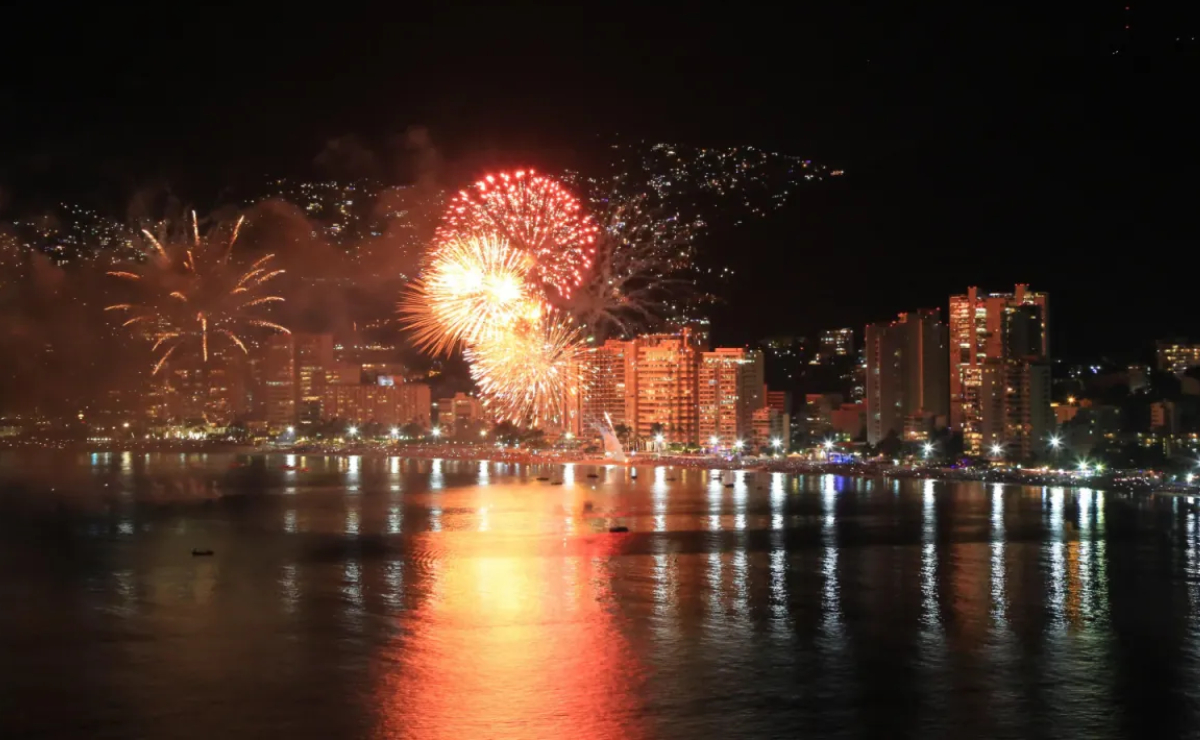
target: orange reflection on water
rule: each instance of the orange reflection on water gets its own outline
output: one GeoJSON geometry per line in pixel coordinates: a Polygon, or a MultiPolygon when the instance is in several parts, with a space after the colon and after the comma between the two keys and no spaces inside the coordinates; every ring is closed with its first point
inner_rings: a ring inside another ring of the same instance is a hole
{"type": "Polygon", "coordinates": [[[439,567],[429,569],[429,596],[411,617],[412,633],[397,635],[380,662],[388,671],[379,681],[377,699],[382,736],[447,739],[472,738],[637,738],[644,735],[638,716],[642,667],[618,627],[621,618],[611,591],[620,537],[606,533],[566,539],[560,534],[530,534],[527,517],[495,517],[487,531],[448,532],[428,536],[439,567]]]}

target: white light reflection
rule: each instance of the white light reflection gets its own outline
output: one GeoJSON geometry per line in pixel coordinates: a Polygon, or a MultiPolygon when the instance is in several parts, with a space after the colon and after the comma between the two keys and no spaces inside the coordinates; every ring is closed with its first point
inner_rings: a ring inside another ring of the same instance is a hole
{"type": "Polygon", "coordinates": [[[351,455],[348,460],[347,491],[355,493],[359,492],[359,488],[361,461],[361,456],[357,455],[351,455]]]}
{"type": "Polygon", "coordinates": [[[478,467],[477,484],[481,486],[487,486],[489,483],[489,463],[486,461],[480,461],[478,467]]]}
{"type": "Polygon", "coordinates": [[[1065,490],[1061,487],[1050,488],[1049,503],[1049,527],[1051,535],[1048,539],[1046,546],[1050,549],[1049,556],[1050,566],[1049,601],[1055,620],[1060,621],[1064,619],[1066,602],[1066,544],[1063,538],[1064,510],[1065,490]]]}
{"type": "Polygon", "coordinates": [[[770,503],[772,515],[772,520],[771,529],[774,531],[782,531],[784,518],[783,515],[783,507],[786,499],[785,482],[785,474],[781,472],[772,473],[770,492],[770,503]]]}
{"type": "Polygon", "coordinates": [[[396,457],[391,457],[389,461],[390,467],[389,472],[394,475],[398,475],[400,472],[400,458],[396,457]]]}
{"type": "Polygon", "coordinates": [[[403,518],[402,509],[397,503],[388,508],[388,534],[401,534],[403,518]]]}
{"type": "Polygon", "coordinates": [[[345,598],[353,605],[356,624],[360,622],[358,618],[363,613],[362,567],[358,559],[348,559],[344,565],[343,587],[342,591],[345,598]]]}
{"type": "Polygon", "coordinates": [[[394,609],[398,609],[402,605],[403,589],[403,565],[402,561],[393,561],[388,563],[385,574],[385,579],[388,587],[385,599],[389,605],[394,609]]]}
{"type": "Polygon", "coordinates": [[[735,529],[740,532],[746,530],[746,504],[748,496],[748,486],[745,471],[737,471],[735,475],[733,492],[733,496],[735,513],[735,529]]]}
{"type": "Polygon", "coordinates": [[[666,524],[667,496],[668,488],[666,480],[666,469],[662,466],[656,466],[654,473],[654,481],[651,487],[651,491],[654,516],[654,526],[656,532],[666,532],[666,524]]]}
{"type": "Polygon", "coordinates": [[[824,580],[822,596],[822,609],[825,631],[832,635],[841,631],[841,619],[838,578],[838,557],[835,508],[837,494],[835,480],[835,476],[827,474],[821,478],[822,492],[821,498],[822,508],[822,517],[821,538],[824,546],[822,571],[824,580]]]}
{"type": "Polygon", "coordinates": [[[295,508],[288,508],[284,514],[284,530],[286,533],[293,534],[297,532],[297,514],[295,508]]]}
{"type": "Polygon", "coordinates": [[[347,508],[345,522],[344,530],[346,534],[359,535],[359,511],[355,508],[347,508]]]}
{"type": "Polygon", "coordinates": [[[430,478],[430,489],[436,491],[442,490],[444,486],[443,464],[443,460],[439,458],[433,460],[430,478]]]}
{"type": "Polygon", "coordinates": [[[941,620],[938,607],[937,588],[937,531],[935,489],[935,482],[931,479],[925,479],[923,491],[921,580],[922,600],[922,620],[926,626],[935,627],[940,626],[941,620]]]}
{"type": "Polygon", "coordinates": [[[564,486],[573,486],[575,482],[575,463],[569,463],[563,466],[563,480],[564,486]]]}
{"type": "Polygon", "coordinates": [[[707,493],[709,521],[709,530],[715,532],[720,530],[720,515],[723,485],[720,471],[714,470],[709,471],[709,483],[707,493]]]}
{"type": "Polygon", "coordinates": [[[994,623],[1001,626],[1006,620],[1006,610],[1005,557],[1006,537],[1004,521],[1004,484],[993,484],[991,507],[991,587],[992,615],[994,623]]]}
{"type": "Polygon", "coordinates": [[[284,610],[290,614],[296,611],[300,598],[299,588],[297,582],[296,566],[290,563],[283,566],[283,574],[281,580],[284,610]]]}
{"type": "Polygon", "coordinates": [[[120,470],[124,474],[128,475],[132,470],[132,452],[124,452],[121,456],[120,470]]]}
{"type": "Polygon", "coordinates": [[[1094,614],[1094,591],[1096,583],[1094,579],[1096,547],[1094,533],[1097,494],[1090,488],[1079,489],[1077,496],[1079,511],[1078,536],[1078,567],[1081,583],[1080,605],[1082,618],[1090,622],[1094,614]]]}
{"type": "Polygon", "coordinates": [[[295,478],[297,460],[297,456],[294,454],[287,454],[285,463],[286,467],[286,476],[295,478]]]}

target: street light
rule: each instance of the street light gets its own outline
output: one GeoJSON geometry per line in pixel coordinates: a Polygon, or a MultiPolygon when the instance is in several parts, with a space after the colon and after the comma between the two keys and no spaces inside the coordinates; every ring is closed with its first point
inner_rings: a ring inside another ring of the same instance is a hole
{"type": "Polygon", "coordinates": [[[434,427],[431,431],[432,436],[436,439],[441,437],[441,431],[439,427],[434,427]]]}
{"type": "Polygon", "coordinates": [[[390,431],[390,436],[394,439],[399,437],[400,430],[396,427],[392,427],[390,431]]]}
{"type": "Polygon", "coordinates": [[[286,430],[287,434],[292,435],[296,432],[293,426],[288,426],[286,430]]]}
{"type": "Polygon", "coordinates": [[[923,453],[926,460],[930,456],[933,450],[933,444],[930,442],[926,442],[923,446],[923,453]]]}
{"type": "Polygon", "coordinates": [[[781,449],[782,445],[782,441],[778,438],[773,438],[771,441],[771,445],[777,452],[781,449]]]}
{"type": "Polygon", "coordinates": [[[716,437],[715,435],[710,437],[709,441],[711,446],[716,447],[719,441],[717,435],[716,437]]]}
{"type": "Polygon", "coordinates": [[[743,447],[745,443],[741,440],[739,439],[734,442],[734,448],[740,451],[743,447]]]}
{"type": "Polygon", "coordinates": [[[348,428],[348,432],[349,436],[353,437],[358,434],[358,430],[356,426],[352,426],[348,428]]]}
{"type": "Polygon", "coordinates": [[[1058,450],[1062,444],[1062,438],[1058,435],[1052,435],[1049,439],[1049,444],[1054,450],[1058,450]]]}
{"type": "Polygon", "coordinates": [[[999,457],[1003,457],[1003,446],[999,444],[993,444],[991,447],[991,452],[993,456],[999,457]]]}

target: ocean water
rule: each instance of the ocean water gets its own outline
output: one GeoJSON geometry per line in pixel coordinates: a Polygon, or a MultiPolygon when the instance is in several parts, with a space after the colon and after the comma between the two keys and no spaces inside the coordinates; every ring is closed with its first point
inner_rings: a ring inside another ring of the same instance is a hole
{"type": "Polygon", "coordinates": [[[676,469],[529,465],[401,458],[0,452],[0,738],[356,738],[1183,737],[1200,735],[1200,521],[1183,500],[1134,498],[1093,490],[676,469]]]}

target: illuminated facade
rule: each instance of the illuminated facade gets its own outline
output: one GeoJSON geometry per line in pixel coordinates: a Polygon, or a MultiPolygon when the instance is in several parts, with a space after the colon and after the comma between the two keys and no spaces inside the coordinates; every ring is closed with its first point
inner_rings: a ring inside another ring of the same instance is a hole
{"type": "Polygon", "coordinates": [[[872,324],[865,328],[867,439],[872,444],[877,444],[893,431],[904,439],[917,440],[925,438],[935,425],[948,423],[949,405],[947,327],[941,322],[938,310],[927,309],[909,313],[902,313],[897,320],[887,324],[872,324]]]}
{"type": "Polygon", "coordinates": [[[430,387],[423,383],[406,383],[398,385],[362,384],[354,385],[330,385],[325,388],[323,404],[327,418],[334,418],[357,424],[372,422],[390,426],[397,426],[412,423],[428,428],[430,423],[431,403],[430,387]]]}
{"type": "Polygon", "coordinates": [[[1157,365],[1159,370],[1173,373],[1177,375],[1183,375],[1189,368],[1200,366],[1200,345],[1189,344],[1181,340],[1161,341],[1157,343],[1157,365]]]}
{"type": "Polygon", "coordinates": [[[966,294],[950,297],[950,403],[951,425],[962,433],[965,452],[975,455],[991,454],[994,448],[1001,448],[1006,457],[1028,458],[1040,452],[1053,428],[1050,401],[1049,307],[1047,294],[1028,290],[1026,285],[1019,283],[1013,293],[982,295],[972,286],[966,294]]]}
{"type": "Polygon", "coordinates": [[[459,392],[454,397],[439,399],[437,423],[443,434],[449,437],[461,439],[474,438],[486,425],[486,418],[482,403],[478,398],[459,392]]]}
{"type": "Polygon", "coordinates": [[[262,361],[262,377],[261,381],[265,417],[269,430],[281,431],[296,423],[295,372],[293,337],[288,334],[275,334],[266,341],[265,355],[262,361]]]}
{"type": "Polygon", "coordinates": [[[332,334],[295,334],[293,338],[294,352],[294,383],[297,420],[302,425],[315,423],[324,418],[322,407],[327,377],[334,364],[334,343],[332,334]]]}
{"type": "Polygon", "coordinates": [[[637,406],[636,363],[638,341],[608,340],[601,345],[589,348],[584,356],[585,378],[580,395],[580,434],[589,437],[599,437],[598,428],[607,428],[606,413],[614,425],[633,425],[637,406]]]}
{"type": "Polygon", "coordinates": [[[668,443],[695,445],[699,443],[698,405],[698,368],[705,341],[704,335],[690,328],[685,328],[676,333],[640,336],[636,342],[635,377],[635,423],[631,425],[641,439],[652,439],[655,425],[661,425],[668,443]]]}

